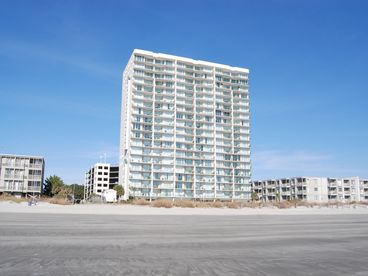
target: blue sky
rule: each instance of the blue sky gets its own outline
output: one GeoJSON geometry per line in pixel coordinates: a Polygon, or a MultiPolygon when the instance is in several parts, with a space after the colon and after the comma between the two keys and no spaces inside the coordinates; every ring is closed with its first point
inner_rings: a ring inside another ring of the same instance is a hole
{"type": "Polygon", "coordinates": [[[83,183],[85,171],[105,153],[109,162],[118,163],[121,89],[121,73],[133,49],[137,48],[249,68],[251,91],[251,130],[253,178],[257,179],[303,175],[318,176],[360,176],[368,179],[368,84],[368,1],[338,0],[209,1],[53,1],[1,0],[0,7],[0,153],[32,154],[44,156],[46,160],[46,175],[57,174],[68,183],[83,183]]]}

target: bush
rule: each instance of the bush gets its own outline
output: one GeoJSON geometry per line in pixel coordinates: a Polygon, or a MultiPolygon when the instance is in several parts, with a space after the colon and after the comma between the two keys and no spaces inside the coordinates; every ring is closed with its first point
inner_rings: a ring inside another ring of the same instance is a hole
{"type": "Polygon", "coordinates": [[[224,206],[224,204],[223,203],[219,201],[214,201],[216,202],[209,202],[208,205],[213,208],[223,208],[224,206]]]}
{"type": "Polygon", "coordinates": [[[304,200],[301,200],[297,202],[297,206],[307,207],[309,208],[314,206],[316,204],[309,202],[308,202],[304,200]]]}
{"type": "Polygon", "coordinates": [[[209,204],[207,203],[209,202],[205,202],[197,201],[199,202],[195,202],[193,203],[196,208],[210,208],[209,204]]]}
{"type": "Polygon", "coordinates": [[[237,209],[242,208],[242,203],[240,202],[227,202],[226,205],[227,208],[237,209]]]}
{"type": "Polygon", "coordinates": [[[174,205],[175,207],[188,208],[195,208],[196,206],[194,202],[190,200],[177,200],[179,201],[174,201],[174,205]]]}
{"type": "Polygon", "coordinates": [[[172,208],[173,206],[173,205],[172,201],[163,199],[160,199],[153,201],[151,204],[152,207],[162,208],[160,207],[168,208],[172,208]]]}
{"type": "Polygon", "coordinates": [[[262,202],[260,206],[262,208],[270,208],[275,207],[273,203],[268,201],[266,202],[262,202]]]}
{"type": "Polygon", "coordinates": [[[20,197],[16,197],[12,195],[5,193],[4,193],[0,196],[0,200],[3,201],[10,201],[15,203],[19,203],[27,201],[27,199],[25,198],[20,197]]]}
{"type": "Polygon", "coordinates": [[[260,201],[244,201],[240,202],[240,208],[255,208],[260,207],[262,206],[262,202],[260,201]]]}
{"type": "Polygon", "coordinates": [[[274,203],[275,206],[280,209],[286,209],[290,208],[294,206],[296,206],[291,203],[292,202],[286,201],[282,201],[274,203]]]}
{"type": "Polygon", "coordinates": [[[146,205],[150,205],[150,202],[145,199],[141,198],[142,199],[134,199],[130,202],[132,203],[130,204],[143,206],[146,205]]]}

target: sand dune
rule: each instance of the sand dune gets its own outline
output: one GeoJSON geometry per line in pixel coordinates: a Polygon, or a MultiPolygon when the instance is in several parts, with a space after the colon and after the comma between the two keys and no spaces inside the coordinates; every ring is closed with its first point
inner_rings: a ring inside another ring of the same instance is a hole
{"type": "Polygon", "coordinates": [[[178,207],[168,208],[156,208],[148,206],[140,206],[124,204],[91,204],[69,205],[59,205],[42,202],[35,206],[30,206],[25,202],[21,203],[5,202],[0,202],[0,212],[13,213],[28,213],[73,214],[85,214],[118,215],[319,215],[358,214],[368,214],[368,206],[346,206],[337,208],[315,207],[312,208],[302,207],[286,209],[268,208],[244,208],[240,209],[220,208],[182,208],[178,207]]]}

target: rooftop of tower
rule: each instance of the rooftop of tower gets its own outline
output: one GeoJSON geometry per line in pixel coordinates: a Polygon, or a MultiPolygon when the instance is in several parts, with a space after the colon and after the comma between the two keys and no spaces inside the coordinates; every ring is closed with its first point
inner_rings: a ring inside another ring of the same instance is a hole
{"type": "Polygon", "coordinates": [[[193,59],[184,57],[167,54],[161,53],[157,53],[150,51],[138,49],[134,49],[133,54],[137,54],[153,56],[159,58],[163,58],[179,60],[185,62],[187,62],[200,65],[212,66],[221,68],[234,71],[238,71],[246,73],[249,73],[249,69],[245,68],[231,66],[223,64],[193,59]]]}

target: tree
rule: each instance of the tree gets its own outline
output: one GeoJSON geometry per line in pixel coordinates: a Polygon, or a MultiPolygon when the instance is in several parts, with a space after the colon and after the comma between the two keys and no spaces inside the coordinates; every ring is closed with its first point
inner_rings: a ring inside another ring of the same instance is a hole
{"type": "Polygon", "coordinates": [[[258,196],[256,192],[254,190],[251,194],[251,200],[253,201],[257,201],[258,200],[258,196]]]}
{"type": "Polygon", "coordinates": [[[281,201],[281,197],[279,192],[276,192],[276,203],[277,201],[280,202],[281,201]]]}
{"type": "Polygon", "coordinates": [[[73,184],[69,186],[71,187],[71,188],[74,193],[72,194],[74,194],[74,198],[79,199],[83,199],[84,197],[84,186],[82,185],[77,184],[73,184]]]}
{"type": "Polygon", "coordinates": [[[113,189],[117,192],[117,196],[119,197],[123,195],[124,195],[124,188],[122,187],[123,186],[118,184],[114,186],[113,189]]]}
{"type": "Polygon", "coordinates": [[[46,178],[43,189],[43,194],[51,197],[59,193],[65,185],[62,179],[59,177],[55,175],[51,176],[48,176],[50,177],[46,178]]]}
{"type": "Polygon", "coordinates": [[[71,197],[72,193],[72,188],[69,186],[64,185],[64,186],[61,187],[57,194],[53,195],[56,197],[63,198],[71,197]]]}

